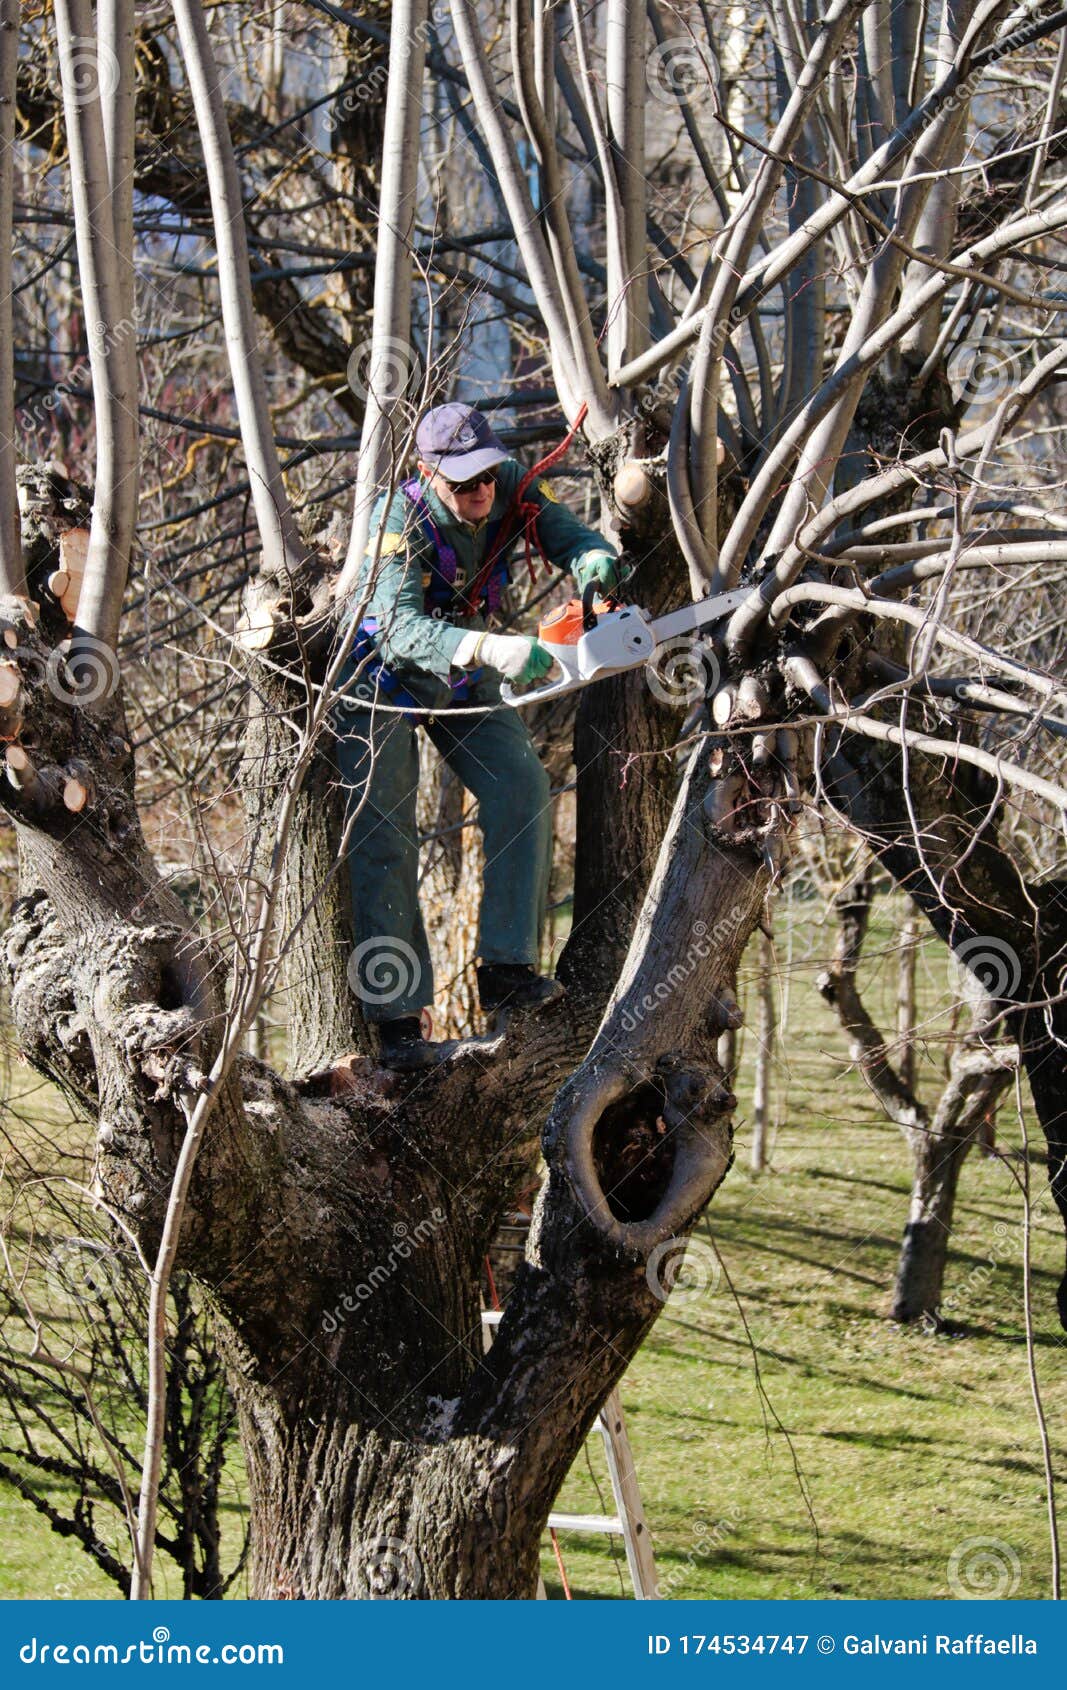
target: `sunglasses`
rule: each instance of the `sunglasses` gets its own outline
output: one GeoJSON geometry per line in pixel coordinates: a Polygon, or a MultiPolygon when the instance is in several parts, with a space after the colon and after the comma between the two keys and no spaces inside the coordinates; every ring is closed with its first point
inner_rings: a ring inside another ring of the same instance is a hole
{"type": "Polygon", "coordinates": [[[453,494],[463,494],[472,493],[487,484],[491,485],[495,484],[495,477],[491,471],[486,471],[467,480],[460,482],[451,481],[446,477],[442,477],[453,494]]]}

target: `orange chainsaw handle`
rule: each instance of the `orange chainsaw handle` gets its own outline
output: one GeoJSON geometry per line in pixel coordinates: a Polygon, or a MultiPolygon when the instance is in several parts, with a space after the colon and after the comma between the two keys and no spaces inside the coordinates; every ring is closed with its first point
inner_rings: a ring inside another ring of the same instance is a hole
{"type": "Polygon", "coordinates": [[[591,583],[584,591],[581,598],[572,598],[556,608],[540,621],[537,639],[545,645],[576,645],[584,633],[589,632],[596,624],[597,617],[617,607],[617,601],[609,595],[607,599],[596,599],[596,583],[591,583]]]}

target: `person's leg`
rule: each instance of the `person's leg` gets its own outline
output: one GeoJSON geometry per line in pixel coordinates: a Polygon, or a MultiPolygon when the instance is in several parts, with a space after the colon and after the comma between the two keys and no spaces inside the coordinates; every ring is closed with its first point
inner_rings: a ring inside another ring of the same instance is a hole
{"type": "Polygon", "coordinates": [[[349,979],[361,1002],[366,1020],[377,1023],[417,1014],[434,999],[432,965],[418,901],[418,845],[416,819],[419,761],[415,727],[404,715],[359,711],[347,716],[348,730],[338,738],[337,752],[346,801],[346,816],[353,819],[347,846],[356,945],[349,966],[349,979]]]}
{"type": "Polygon", "coordinates": [[[439,716],[427,730],[442,755],[478,802],[485,860],[480,926],[479,953],[482,963],[538,965],[540,933],[546,907],[551,856],[551,820],[548,778],[518,712],[503,705],[484,716],[439,716]]]}

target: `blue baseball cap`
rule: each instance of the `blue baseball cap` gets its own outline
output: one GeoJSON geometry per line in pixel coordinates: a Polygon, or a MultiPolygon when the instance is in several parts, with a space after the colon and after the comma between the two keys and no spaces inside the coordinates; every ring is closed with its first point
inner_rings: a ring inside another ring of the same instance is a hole
{"type": "Polygon", "coordinates": [[[482,413],[467,404],[454,402],[428,410],[419,422],[416,432],[416,446],[420,460],[441,473],[450,481],[463,482],[505,460],[509,455],[482,413]]]}

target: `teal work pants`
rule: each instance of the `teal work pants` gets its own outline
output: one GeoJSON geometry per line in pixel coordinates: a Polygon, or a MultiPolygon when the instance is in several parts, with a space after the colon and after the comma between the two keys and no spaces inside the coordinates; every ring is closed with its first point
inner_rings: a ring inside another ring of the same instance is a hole
{"type": "MultiPolygon", "coordinates": [[[[414,1014],[433,1001],[433,973],[418,897],[419,856],[416,817],[419,765],[416,723],[403,715],[360,710],[345,714],[346,731],[338,740],[338,762],[346,792],[347,817],[352,822],[347,848],[356,943],[348,976],[370,1022],[414,1014]]],[[[541,925],[546,907],[551,856],[551,822],[548,778],[518,712],[503,705],[481,715],[438,714],[422,718],[422,728],[477,803],[485,860],[479,931],[479,959],[492,963],[537,963],[541,925]]]]}

